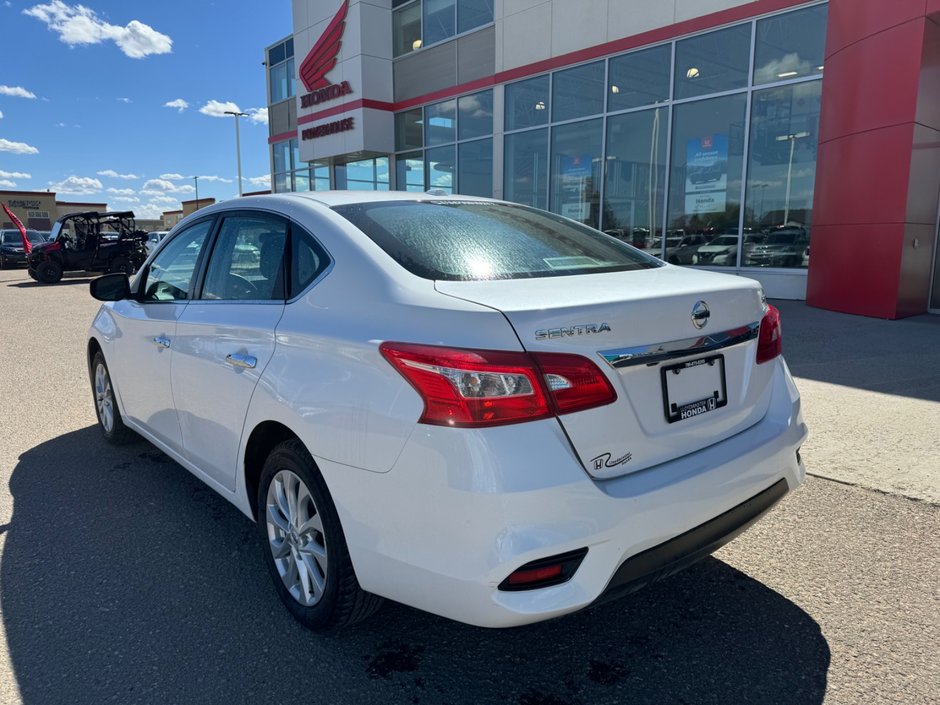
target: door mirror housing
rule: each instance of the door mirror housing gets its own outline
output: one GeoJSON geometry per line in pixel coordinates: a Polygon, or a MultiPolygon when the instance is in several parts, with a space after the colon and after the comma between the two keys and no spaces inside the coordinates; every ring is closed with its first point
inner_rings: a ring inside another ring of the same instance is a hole
{"type": "Polygon", "coordinates": [[[118,301],[130,298],[132,297],[129,280],[126,274],[120,273],[113,273],[104,275],[93,280],[90,284],[90,292],[92,297],[100,301],[118,301]]]}

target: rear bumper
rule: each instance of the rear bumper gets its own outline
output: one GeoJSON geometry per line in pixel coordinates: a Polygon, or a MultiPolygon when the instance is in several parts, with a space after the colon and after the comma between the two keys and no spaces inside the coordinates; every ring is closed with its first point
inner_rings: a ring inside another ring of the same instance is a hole
{"type": "Polygon", "coordinates": [[[752,524],[786,492],[802,484],[805,472],[796,452],[808,433],[801,417],[799,395],[781,358],[775,364],[772,401],[764,419],[740,434],[673,461],[610,480],[594,480],[587,475],[557,423],[551,420],[475,431],[419,426],[389,473],[371,473],[317,459],[339,511],[354,567],[363,588],[397,601],[459,621],[486,627],[510,627],[559,616],[629,591],[671,573],[718,548],[752,524]],[[574,577],[562,584],[538,589],[508,592],[497,588],[511,572],[531,561],[585,548],[589,549],[574,577]]]}

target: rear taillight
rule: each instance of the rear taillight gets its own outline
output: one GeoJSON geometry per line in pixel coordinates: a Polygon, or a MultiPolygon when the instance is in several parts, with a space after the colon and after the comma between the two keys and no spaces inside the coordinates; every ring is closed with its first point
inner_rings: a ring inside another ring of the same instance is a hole
{"type": "Polygon", "coordinates": [[[617,397],[609,382],[593,362],[580,356],[550,353],[529,354],[521,352],[458,349],[405,343],[385,342],[380,347],[380,352],[397,369],[422,397],[425,407],[419,422],[428,424],[467,427],[492,426],[546,418],[556,414],[568,413],[610,403],[617,397]]]}
{"type": "Polygon", "coordinates": [[[778,309],[771,305],[767,305],[767,310],[761,322],[757,348],[756,363],[761,364],[769,361],[782,354],[782,345],[780,315],[778,309]]]}

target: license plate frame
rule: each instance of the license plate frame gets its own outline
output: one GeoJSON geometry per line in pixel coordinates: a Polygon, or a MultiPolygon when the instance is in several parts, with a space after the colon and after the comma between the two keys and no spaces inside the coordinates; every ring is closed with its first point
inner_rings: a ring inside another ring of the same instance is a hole
{"type": "Polygon", "coordinates": [[[728,405],[724,355],[717,354],[662,367],[661,372],[663,406],[666,419],[670,424],[695,418],[728,405]],[[693,393],[694,398],[680,402],[671,400],[681,398],[679,390],[674,387],[670,396],[670,380],[681,376],[683,372],[697,377],[696,382],[700,389],[711,389],[710,393],[703,397],[693,393]],[[708,379],[702,371],[718,367],[714,381],[708,379]],[[719,388],[713,389],[716,381],[719,388]]]}

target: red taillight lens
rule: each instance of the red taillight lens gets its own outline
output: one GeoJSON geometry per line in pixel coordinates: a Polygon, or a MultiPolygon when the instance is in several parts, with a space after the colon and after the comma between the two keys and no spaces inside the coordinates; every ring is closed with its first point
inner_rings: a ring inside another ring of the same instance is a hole
{"type": "Polygon", "coordinates": [[[467,427],[491,426],[547,418],[556,413],[568,413],[612,402],[617,398],[614,390],[594,363],[577,355],[538,354],[535,358],[524,352],[456,349],[404,343],[387,342],[380,345],[380,352],[411,384],[424,400],[425,408],[419,422],[428,424],[467,427]]]}
{"type": "Polygon", "coordinates": [[[761,364],[769,361],[782,354],[782,345],[780,315],[778,309],[768,304],[768,309],[761,321],[756,358],[756,363],[761,364]]]}

